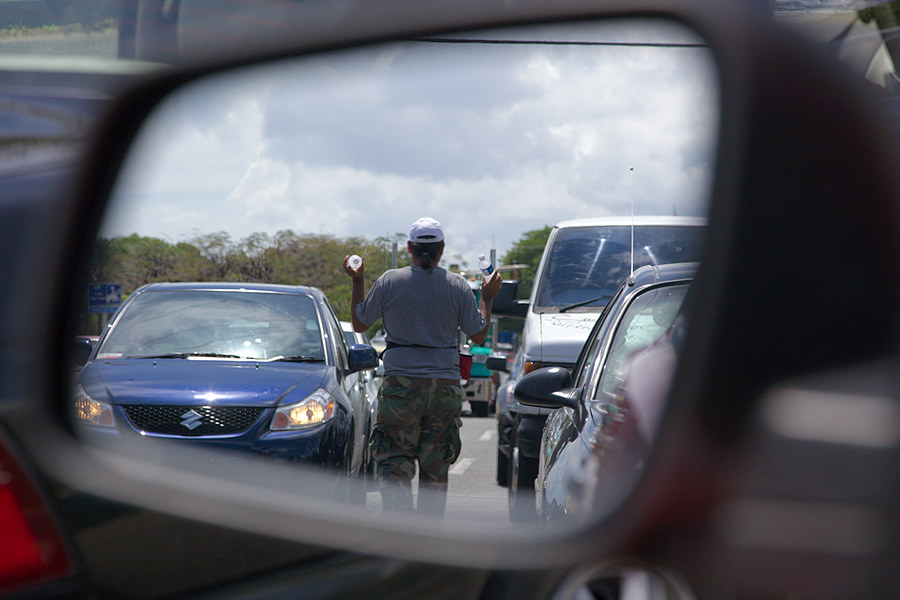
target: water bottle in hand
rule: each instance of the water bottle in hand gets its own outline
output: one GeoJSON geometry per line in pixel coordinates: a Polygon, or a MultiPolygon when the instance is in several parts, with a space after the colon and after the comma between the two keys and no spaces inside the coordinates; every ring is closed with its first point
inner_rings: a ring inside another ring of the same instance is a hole
{"type": "Polygon", "coordinates": [[[353,254],[349,257],[348,261],[348,265],[351,269],[355,270],[359,268],[363,263],[362,258],[358,255],[353,254]]]}
{"type": "Polygon", "coordinates": [[[485,279],[490,278],[493,274],[495,269],[492,263],[486,258],[484,254],[479,254],[479,266],[482,272],[485,279]]]}

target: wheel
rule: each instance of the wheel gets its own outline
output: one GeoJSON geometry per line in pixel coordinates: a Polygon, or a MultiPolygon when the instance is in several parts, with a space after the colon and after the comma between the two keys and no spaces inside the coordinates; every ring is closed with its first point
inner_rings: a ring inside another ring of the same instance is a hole
{"type": "Polygon", "coordinates": [[[489,412],[489,404],[485,401],[470,401],[471,406],[473,415],[477,417],[487,417],[489,412]]]}
{"type": "Polygon", "coordinates": [[[496,478],[498,485],[504,487],[508,486],[509,478],[509,461],[508,456],[501,451],[498,443],[497,454],[497,459],[496,478]]]}
{"type": "Polygon", "coordinates": [[[536,519],[534,482],[537,475],[537,461],[521,455],[517,442],[514,437],[511,447],[509,461],[508,500],[510,520],[514,522],[531,521],[536,519]]]}

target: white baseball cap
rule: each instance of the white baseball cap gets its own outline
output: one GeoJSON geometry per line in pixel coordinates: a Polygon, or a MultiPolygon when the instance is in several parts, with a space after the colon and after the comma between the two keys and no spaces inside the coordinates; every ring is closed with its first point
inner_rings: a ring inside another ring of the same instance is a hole
{"type": "Polygon", "coordinates": [[[415,243],[432,243],[444,241],[444,232],[440,223],[435,219],[428,217],[422,217],[413,223],[410,229],[409,236],[409,241],[415,243]]]}

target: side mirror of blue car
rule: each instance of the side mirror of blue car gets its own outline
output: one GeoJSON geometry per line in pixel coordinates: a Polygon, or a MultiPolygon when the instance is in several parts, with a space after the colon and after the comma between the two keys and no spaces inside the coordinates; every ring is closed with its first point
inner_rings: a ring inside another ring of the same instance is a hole
{"type": "Polygon", "coordinates": [[[354,372],[373,369],[377,367],[379,362],[377,352],[372,346],[361,344],[354,344],[349,347],[348,359],[349,371],[354,372]]]}
{"type": "Polygon", "coordinates": [[[529,373],[521,378],[516,385],[514,392],[515,397],[520,403],[541,408],[555,409],[562,407],[578,408],[578,399],[576,395],[566,392],[571,390],[573,382],[571,374],[567,369],[560,367],[546,367],[529,373]]]}

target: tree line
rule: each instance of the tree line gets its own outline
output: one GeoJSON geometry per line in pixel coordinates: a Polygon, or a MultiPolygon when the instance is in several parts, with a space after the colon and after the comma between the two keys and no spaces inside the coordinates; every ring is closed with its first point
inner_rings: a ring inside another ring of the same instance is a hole
{"type": "MultiPolygon", "coordinates": [[[[350,279],[343,273],[342,262],[347,254],[358,254],[364,258],[367,289],[391,264],[392,242],[398,241],[397,267],[410,264],[410,257],[406,250],[404,234],[396,234],[394,238],[383,236],[372,239],[359,236],[340,238],[327,234],[299,234],[286,230],[272,235],[258,232],[235,242],[224,232],[198,235],[188,241],[176,242],[134,234],[126,237],[98,238],[94,247],[86,283],[121,283],[123,300],[142,285],[155,282],[219,281],[251,282],[314,286],[324,291],[342,320],[350,320],[350,279]]],[[[500,261],[504,264],[528,264],[531,268],[523,270],[521,297],[526,297],[549,230],[549,227],[526,233],[500,261]]],[[[78,326],[79,333],[98,333],[101,326],[101,316],[89,312],[88,293],[85,288],[78,326]]],[[[445,258],[444,263],[456,262],[445,258]]]]}

